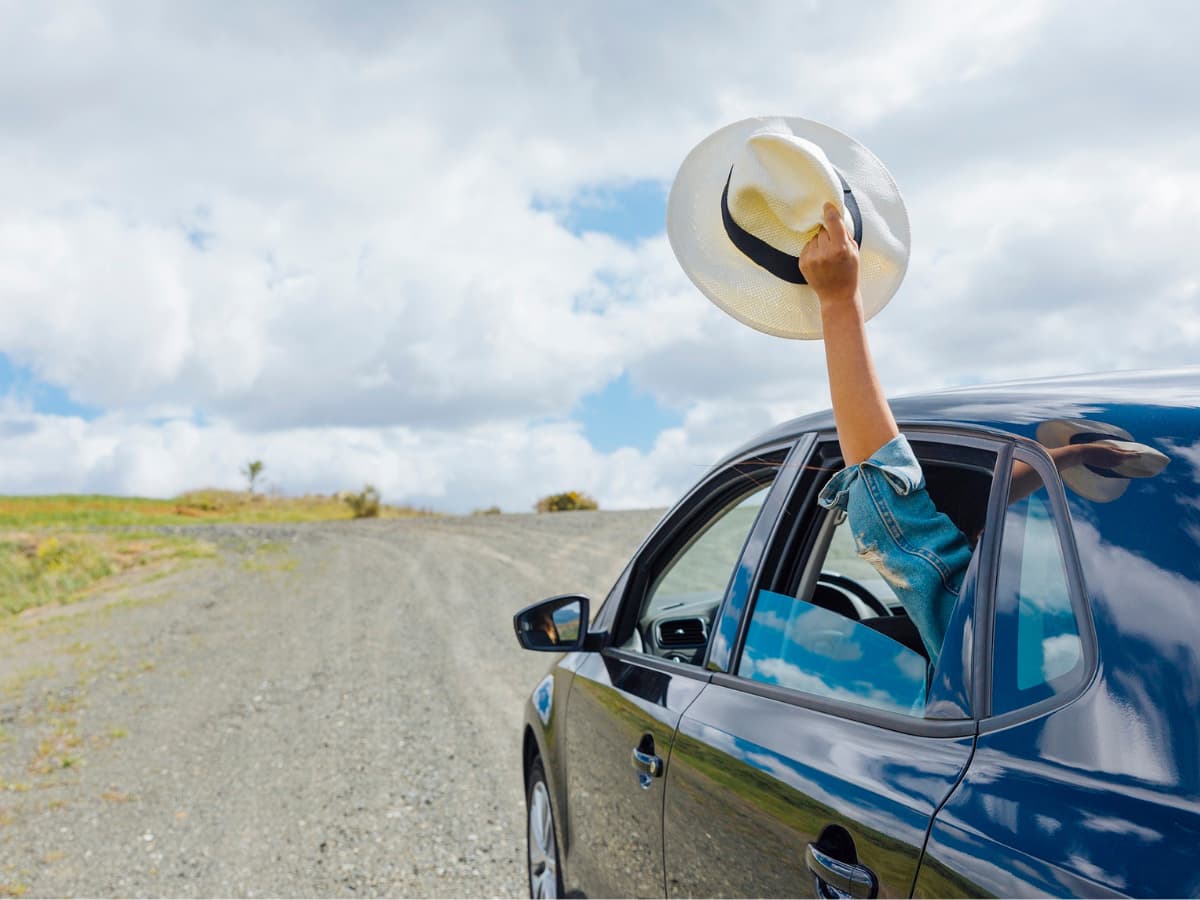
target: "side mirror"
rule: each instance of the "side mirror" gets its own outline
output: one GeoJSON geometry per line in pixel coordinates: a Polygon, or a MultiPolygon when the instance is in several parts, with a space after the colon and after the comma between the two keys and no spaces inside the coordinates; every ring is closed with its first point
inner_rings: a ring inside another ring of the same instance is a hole
{"type": "Polygon", "coordinates": [[[589,599],[580,595],[561,595],[544,600],[526,607],[516,614],[513,619],[516,636],[522,648],[537,651],[566,652],[583,649],[589,620],[589,599]]]}

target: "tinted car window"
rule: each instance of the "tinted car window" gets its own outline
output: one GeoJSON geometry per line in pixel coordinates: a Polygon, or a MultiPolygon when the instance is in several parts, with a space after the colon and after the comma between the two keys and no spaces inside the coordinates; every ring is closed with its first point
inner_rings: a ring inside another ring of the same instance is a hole
{"type": "Polygon", "coordinates": [[[648,561],[642,575],[648,587],[640,600],[630,597],[637,606],[636,625],[618,644],[622,649],[651,653],[674,661],[699,664],[704,656],[716,612],[724,597],[745,544],[769,492],[778,464],[770,463],[738,477],[734,487],[721,486],[715,506],[698,513],[679,527],[685,538],[673,551],[670,545],[648,561]]]}
{"type": "Polygon", "coordinates": [[[659,577],[647,600],[645,612],[652,615],[665,609],[700,599],[718,601],[725,590],[746,539],[765,498],[769,485],[763,485],[752,490],[750,494],[724,510],[705,527],[659,577]]]}
{"type": "Polygon", "coordinates": [[[1066,559],[1046,487],[1039,477],[1037,490],[1007,508],[1002,539],[996,597],[996,618],[994,642],[993,713],[999,714],[1037,702],[1075,685],[1082,672],[1084,659],[1081,639],[1066,570],[1066,559]]]}
{"type": "Polygon", "coordinates": [[[856,704],[916,716],[923,716],[926,687],[926,661],[923,656],[859,622],[802,600],[769,591],[758,592],[737,673],[742,677],[856,704]]]}

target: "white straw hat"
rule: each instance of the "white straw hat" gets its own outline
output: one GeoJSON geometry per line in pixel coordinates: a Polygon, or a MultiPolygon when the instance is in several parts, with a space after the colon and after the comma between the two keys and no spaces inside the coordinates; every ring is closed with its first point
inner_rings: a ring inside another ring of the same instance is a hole
{"type": "Polygon", "coordinates": [[[671,188],[667,213],[667,232],[673,251],[687,275],[711,301],[744,324],[778,337],[812,339],[823,336],[818,300],[800,272],[797,257],[823,221],[823,204],[830,201],[838,208],[860,248],[860,285],[867,319],[884,307],[898,289],[907,267],[910,237],[908,219],[901,195],[886,168],[871,152],[848,136],[819,123],[796,117],[751,118],[726,126],[703,140],[685,158],[671,188]]]}
{"type": "Polygon", "coordinates": [[[1112,469],[1103,469],[1086,465],[1073,466],[1062,470],[1060,474],[1065,484],[1083,497],[1098,502],[1109,502],[1118,498],[1127,490],[1131,478],[1155,477],[1169,463],[1169,457],[1149,446],[1135,441],[1129,432],[1111,424],[1081,419],[1058,419],[1044,422],[1037,429],[1037,441],[1049,449],[1076,444],[1097,443],[1134,454],[1112,469]]]}

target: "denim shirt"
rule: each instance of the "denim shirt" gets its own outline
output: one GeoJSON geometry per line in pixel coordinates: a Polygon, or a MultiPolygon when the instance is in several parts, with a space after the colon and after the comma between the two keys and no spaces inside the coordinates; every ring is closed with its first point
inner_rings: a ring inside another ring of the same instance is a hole
{"type": "Polygon", "coordinates": [[[868,460],[838,472],[823,489],[818,500],[822,506],[846,511],[860,556],[872,564],[894,592],[918,630],[932,664],[936,666],[946,632],[973,552],[968,540],[946,515],[937,510],[925,489],[924,474],[906,438],[901,434],[875,452],[868,460]]]}

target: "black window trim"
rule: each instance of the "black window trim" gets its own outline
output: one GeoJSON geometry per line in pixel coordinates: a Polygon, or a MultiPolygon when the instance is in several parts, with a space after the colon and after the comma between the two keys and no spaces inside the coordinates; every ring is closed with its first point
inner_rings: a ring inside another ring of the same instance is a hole
{"type": "MultiPolygon", "coordinates": [[[[1032,440],[1016,437],[1013,441],[1012,457],[1032,465],[1046,486],[1054,528],[1060,544],[1072,608],[1079,633],[1083,658],[1083,672],[1073,687],[1038,701],[998,715],[992,715],[991,703],[995,628],[995,593],[997,572],[993,572],[991,584],[986,592],[986,606],[976,623],[987,623],[976,631],[977,694],[974,698],[982,735],[1038,718],[1070,704],[1088,690],[1098,675],[1098,643],[1086,584],[1064,487],[1055,465],[1043,446],[1032,440]]],[[[1003,471],[1005,495],[1011,480],[1011,464],[1003,471]]],[[[996,531],[994,554],[998,567],[999,543],[1003,533],[996,531]]]]}
{"type": "Polygon", "coordinates": [[[943,738],[961,737],[975,735],[977,723],[974,719],[925,719],[854,704],[814,694],[806,694],[791,688],[770,684],[720,672],[711,672],[711,683],[740,692],[752,694],[832,716],[840,719],[862,723],[910,735],[943,738]]]}
{"type": "Polygon", "coordinates": [[[752,528],[710,629],[710,636],[701,665],[705,671],[716,673],[728,673],[739,649],[742,630],[750,600],[755,594],[761,579],[766,552],[776,544],[778,530],[791,510],[791,500],[803,471],[812,457],[816,442],[815,433],[806,433],[795,436],[784,443],[789,446],[780,471],[759,517],[752,528]],[[741,604],[740,608],[733,609],[733,588],[734,577],[747,557],[753,557],[753,568],[745,596],[737,598],[741,604]],[[733,642],[722,649],[723,659],[714,658],[718,643],[717,637],[722,634],[724,623],[735,616],[733,642]]]}
{"type": "Polygon", "coordinates": [[[700,665],[672,660],[649,653],[633,651],[610,645],[600,651],[602,656],[618,660],[622,662],[660,671],[673,675],[686,677],[703,682],[708,682],[712,673],[705,670],[700,665]]]}
{"type": "MultiPolygon", "coordinates": [[[[736,643],[730,656],[729,672],[713,671],[711,682],[730,689],[753,694],[837,717],[912,735],[939,738],[961,737],[978,734],[980,708],[974,705],[974,718],[953,720],[917,718],[756,681],[733,674],[740,657],[753,606],[749,601],[741,612],[736,643]]],[[[1009,433],[992,429],[919,422],[899,423],[900,432],[912,441],[946,444],[982,450],[996,454],[996,468],[989,503],[986,535],[983,542],[976,591],[975,622],[979,623],[981,596],[986,595],[986,607],[990,612],[999,542],[994,520],[1002,515],[1002,502],[998,512],[998,498],[1007,496],[1008,467],[1001,468],[1010,456],[1013,443],[1019,439],[1009,433]],[[998,482],[1004,482],[1004,494],[999,493],[998,482]]],[[[777,518],[782,519],[784,509],[799,510],[805,515],[811,514],[817,488],[811,484],[798,504],[790,501],[800,485],[793,485],[777,518]]],[[[805,460],[815,458],[819,448],[837,440],[832,428],[810,433],[812,440],[805,460]]],[[[972,683],[979,685],[981,661],[977,648],[973,655],[972,683]]],[[[760,564],[751,585],[750,597],[756,594],[762,575],[760,564]]],[[[777,536],[772,533],[770,546],[775,544],[777,536]]],[[[990,667],[990,655],[985,662],[990,667]]]]}

